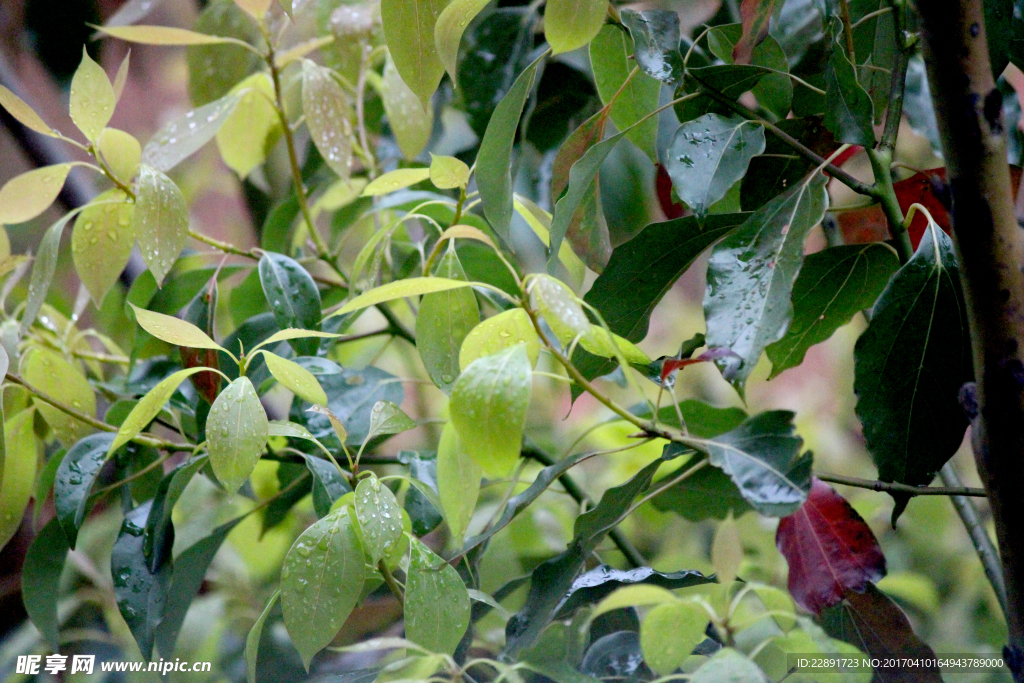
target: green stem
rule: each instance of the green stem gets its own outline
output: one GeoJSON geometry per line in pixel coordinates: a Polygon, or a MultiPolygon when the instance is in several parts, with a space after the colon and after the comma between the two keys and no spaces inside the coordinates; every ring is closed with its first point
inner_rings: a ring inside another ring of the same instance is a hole
{"type": "Polygon", "coordinates": [[[378,562],[378,569],[382,575],[386,584],[398,600],[400,604],[404,607],[405,601],[403,591],[386,565],[383,559],[378,562]]]}
{"type": "Polygon", "coordinates": [[[937,496],[983,497],[987,496],[984,489],[967,487],[959,484],[942,487],[916,486],[836,475],[816,472],[815,476],[822,481],[871,490],[879,492],[908,494],[914,496],[937,496]]]}
{"type": "Polygon", "coordinates": [[[891,167],[892,159],[892,151],[888,149],[866,149],[875,177],[875,186],[876,196],[886,217],[890,232],[895,242],[895,248],[899,257],[901,264],[905,264],[913,254],[913,248],[908,231],[904,224],[904,216],[894,189],[891,167]]]}

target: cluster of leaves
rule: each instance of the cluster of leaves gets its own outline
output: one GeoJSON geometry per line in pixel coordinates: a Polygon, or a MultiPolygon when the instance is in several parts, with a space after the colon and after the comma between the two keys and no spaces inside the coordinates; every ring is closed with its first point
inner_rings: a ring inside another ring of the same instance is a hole
{"type": "MultiPolygon", "coordinates": [[[[874,0],[831,3],[743,0],[739,23],[718,18],[691,41],[672,12],[616,10],[604,0],[548,0],[542,18],[536,6],[493,9],[486,0],[383,0],[373,3],[212,0],[191,30],[141,25],[144,9],[98,29],[105,36],[134,43],[187,46],[193,111],[168,124],[146,144],[108,125],[127,77],[127,58],[113,81],[86,53],[71,83],[70,114],[86,142],[58,133],[12,92],[0,88],[0,104],[26,127],[78,147],[94,160],[47,167],[16,177],[0,189],[0,223],[19,224],[43,214],[76,164],[98,172],[112,188],[49,227],[32,262],[26,299],[3,323],[4,438],[0,443],[0,543],[11,539],[32,497],[38,510],[52,492],[56,515],[36,536],[25,562],[24,598],[30,617],[47,641],[60,642],[60,570],[90,516],[119,501],[125,514],[110,559],[117,608],[144,656],[172,657],[186,613],[225,538],[252,515],[269,531],[291,519],[311,520],[285,555],[274,594],[250,630],[243,653],[251,682],[278,599],[284,625],[306,669],[367,597],[388,589],[402,604],[405,637],[360,644],[354,650],[395,650],[385,666],[364,673],[379,680],[462,676],[472,667],[516,680],[529,672],[560,681],[689,673],[694,681],[781,679],[787,652],[926,651],[895,604],[875,588],[885,562],[868,527],[838,494],[812,478],[812,463],[787,411],[753,414],[674,397],[674,376],[691,362],[714,362],[740,395],[764,353],[776,377],[864,310],[871,319],[855,350],[857,412],[882,481],[925,486],[957,449],[967,425],[956,396],[973,374],[955,254],[928,201],[902,201],[923,223],[885,217],[894,242],[871,233],[805,256],[805,239],[829,214],[828,175],[851,179],[830,163],[852,146],[864,148],[876,169],[876,184],[853,188],[883,203],[913,196],[891,183],[892,138],[876,138],[876,125],[892,116],[890,72],[903,78],[914,25],[911,9],[874,0]],[[542,351],[577,396],[587,391],[639,433],[623,449],[654,440],[665,450],[593,503],[573,485],[569,470],[595,452],[552,459],[523,440],[542,351]],[[256,192],[272,150],[283,145],[294,183],[264,214],[259,249],[244,250],[190,230],[187,199],[168,173],[214,139],[223,162],[256,192]],[[589,566],[607,537],[631,557],[617,525],[647,501],[692,520],[722,519],[711,551],[717,575],[589,566]],[[567,549],[491,595],[480,591],[479,568],[490,541],[557,481],[587,509],[577,517],[567,549]],[[427,377],[448,400],[443,429],[429,450],[405,453],[383,470],[376,451],[390,436],[423,426],[402,411],[402,380],[372,365],[358,370],[338,364],[347,347],[371,333],[413,341],[427,377]],[[686,213],[623,236],[606,221],[600,171],[617,148],[629,144],[656,165],[686,213]],[[122,315],[137,325],[123,346],[46,303],[64,227],[74,218],[71,253],[83,285],[97,307],[110,300],[136,241],[148,268],[124,296],[122,315]],[[676,357],[652,360],[641,348],[654,309],[677,279],[708,251],[706,333],[683,343],[676,357]],[[790,563],[790,591],[736,580],[742,554],[732,517],[751,511],[781,520],[777,544],[790,563]],[[253,504],[186,548],[175,547],[176,505],[199,478],[217,485],[226,514],[236,493],[253,504]],[[449,104],[461,109],[478,142],[440,154],[437,111],[449,104]],[[596,380],[614,372],[643,400],[635,409],[618,405],[596,380]],[[287,419],[270,419],[261,397],[279,385],[295,396],[287,419]],[[579,79],[593,93],[567,108],[549,79],[579,79]],[[481,526],[481,484],[513,480],[481,526]],[[216,266],[202,255],[181,255],[190,238],[238,259],[216,266]],[[504,642],[484,639],[474,625],[491,612],[504,619],[504,642]],[[817,18],[816,30],[787,34],[786,18],[803,11],[817,18]],[[387,325],[369,333],[347,333],[372,308],[387,325]],[[542,188],[512,172],[540,157],[542,188]],[[527,487],[517,481],[531,455],[545,465],[527,487]],[[514,616],[501,603],[528,583],[528,592],[514,616]],[[219,303],[219,281],[240,273],[226,306],[219,303]],[[258,483],[265,462],[278,465],[270,493],[258,483]],[[561,55],[587,50],[590,76],[561,55]],[[878,639],[855,638],[867,623],[878,639]],[[587,268],[598,275],[584,294],[587,268]]],[[[30,262],[3,254],[9,292],[30,262]]]]}

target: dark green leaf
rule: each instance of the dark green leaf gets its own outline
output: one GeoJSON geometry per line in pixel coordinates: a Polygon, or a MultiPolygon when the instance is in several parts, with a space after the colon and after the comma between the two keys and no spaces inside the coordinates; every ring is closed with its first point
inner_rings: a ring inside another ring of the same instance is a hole
{"type": "Polygon", "coordinates": [[[96,479],[106,460],[107,452],[114,438],[112,433],[97,433],[86,437],[76,443],[65,455],[58,468],[54,484],[54,502],[58,523],[66,538],[69,548],[74,549],[78,532],[85,515],[89,494],[96,479]]]}
{"type": "Polygon", "coordinates": [[[635,44],[635,58],[637,63],[646,74],[665,83],[671,84],[682,75],[684,69],[679,49],[680,37],[679,15],[673,11],[653,9],[644,11],[624,9],[620,13],[621,22],[629,29],[635,44]]]}
{"type": "Polygon", "coordinates": [[[39,630],[48,643],[56,647],[59,643],[59,626],[57,604],[60,596],[59,585],[69,547],[66,537],[57,519],[52,519],[33,540],[26,553],[21,571],[21,589],[24,606],[32,622],[39,630]]]}
{"type": "MultiPolygon", "coordinates": [[[[666,512],[671,511],[690,521],[698,522],[710,519],[724,520],[731,512],[735,518],[754,508],[749,505],[736,485],[725,472],[715,467],[704,467],[692,475],[656,496],[651,501],[655,508],[666,512]]],[[[677,471],[666,476],[670,478],[677,473],[681,473],[696,463],[698,456],[682,464],[677,471]]],[[[665,447],[672,450],[674,444],[665,447]]]]}
{"type": "MultiPolygon", "coordinates": [[[[60,449],[51,455],[40,470],[35,483],[35,490],[33,496],[36,502],[33,508],[32,526],[38,526],[39,516],[43,509],[46,501],[54,484],[58,468],[66,455],[66,449],[60,449]]],[[[5,449],[4,438],[4,430],[0,429],[0,463],[4,458],[5,449]]],[[[6,375],[6,370],[2,359],[3,353],[0,353],[0,368],[6,375]]],[[[5,418],[1,399],[0,399],[0,422],[5,418]]],[[[0,480],[2,480],[2,468],[0,468],[0,480]]]]}
{"type": "MultiPolygon", "coordinates": [[[[603,680],[620,678],[627,680],[651,680],[656,677],[644,661],[639,634],[633,631],[619,631],[602,637],[591,644],[580,666],[581,673],[603,680]]],[[[583,681],[569,679],[563,683],[583,683],[583,681]]]]}
{"type": "MultiPolygon", "coordinates": [[[[372,407],[379,401],[388,401],[395,404],[401,404],[404,394],[401,383],[393,375],[374,367],[368,367],[360,371],[345,368],[339,373],[321,375],[311,368],[328,397],[328,408],[338,417],[347,433],[347,444],[357,447],[368,437],[372,407]]],[[[341,447],[327,416],[308,412],[299,412],[301,405],[293,404],[292,420],[305,425],[314,436],[329,448],[341,447]]]]}
{"type": "Polygon", "coordinates": [[[454,568],[419,541],[415,539],[412,544],[411,559],[407,582],[404,609],[406,638],[434,652],[449,654],[453,653],[463,636],[470,622],[470,599],[465,586],[454,568]]]}
{"type": "MultiPolygon", "coordinates": [[[[259,271],[264,293],[280,329],[294,328],[313,330],[319,330],[321,315],[321,301],[319,291],[310,274],[299,264],[288,256],[266,251],[259,261],[259,271]]],[[[318,340],[312,338],[288,340],[299,355],[315,355],[319,344],[318,340]]]]}
{"type": "Polygon", "coordinates": [[[875,146],[875,137],[873,128],[874,112],[872,99],[858,80],[856,68],[850,61],[843,44],[841,34],[832,45],[832,52],[825,69],[825,78],[828,103],[825,113],[825,124],[833,133],[839,142],[871,147],[875,146]]]}
{"type": "Polygon", "coordinates": [[[895,20],[892,12],[882,11],[891,8],[886,0],[854,0],[850,6],[851,19],[855,25],[853,31],[856,60],[859,65],[857,70],[861,84],[872,99],[874,110],[874,121],[876,125],[882,123],[889,100],[892,79],[891,74],[900,47],[897,41],[895,20]],[[877,16],[868,16],[873,13],[877,16]]]}
{"type": "MultiPolygon", "coordinates": [[[[719,408],[697,400],[689,399],[681,402],[676,406],[661,407],[657,414],[660,422],[678,428],[682,427],[679,417],[681,415],[689,434],[702,438],[709,438],[720,435],[737,427],[749,416],[740,408],[719,408]]],[[[648,419],[651,415],[649,407],[644,403],[635,414],[648,419]]]]}
{"type": "Polygon", "coordinates": [[[256,665],[257,667],[259,646],[260,642],[266,622],[273,608],[280,596],[279,590],[272,595],[263,611],[250,630],[249,634],[247,635],[244,654],[247,672],[247,683],[256,683],[257,681],[256,665]]]}
{"type": "MultiPolygon", "coordinates": [[[[959,449],[968,421],[958,399],[961,386],[973,378],[968,322],[952,241],[932,222],[913,257],[894,276],[877,302],[871,323],[856,344],[854,389],[859,399],[855,410],[863,425],[866,444],[878,468],[880,480],[912,485],[927,485],[941,466],[959,449]]],[[[894,511],[894,521],[907,503],[904,497],[894,511]]]]}
{"type": "Polygon", "coordinates": [[[149,514],[151,503],[147,502],[131,511],[125,517],[111,554],[111,572],[113,579],[114,593],[118,608],[136,641],[143,656],[147,659],[151,656],[155,638],[155,632],[164,615],[172,572],[171,562],[166,562],[156,574],[150,572],[143,550],[145,521],[149,514]]]}
{"type": "Polygon", "coordinates": [[[826,340],[840,327],[849,322],[857,312],[871,308],[899,266],[899,261],[894,250],[881,242],[830,248],[807,257],[794,285],[792,294],[793,314],[786,336],[767,347],[766,351],[773,364],[770,380],[786,369],[800,364],[809,347],[826,340]]]}
{"type": "Polygon", "coordinates": [[[709,347],[730,349],[734,354],[717,361],[727,379],[742,392],[745,381],[756,365],[763,349],[783,335],[792,316],[791,291],[803,260],[803,243],[810,230],[820,222],[828,205],[825,175],[815,172],[785,194],[773,200],[750,216],[744,224],[716,246],[709,261],[704,309],[707,326],[707,343],[709,347]]]}
{"type": "MultiPolygon", "coordinates": [[[[417,348],[428,375],[437,387],[450,394],[452,386],[460,373],[459,355],[462,344],[468,333],[481,321],[475,294],[468,287],[425,295],[422,299],[416,322],[417,348]]],[[[434,274],[438,276],[456,280],[468,280],[454,249],[448,249],[438,264],[434,274]]]]}
{"type": "Polygon", "coordinates": [[[728,116],[734,113],[720,99],[731,102],[736,100],[744,93],[751,90],[764,78],[773,73],[766,68],[752,65],[716,65],[706,67],[690,68],[676,92],[677,98],[685,94],[698,93],[696,96],[675,105],[675,111],[680,122],[686,122],[712,112],[728,116]]]}
{"type": "MultiPolygon", "coordinates": [[[[203,105],[227,94],[232,87],[257,68],[260,61],[259,57],[243,47],[229,44],[192,45],[185,49],[189,73],[189,94],[194,104],[203,105]]],[[[242,10],[231,0],[213,0],[196,19],[193,30],[201,33],[236,38],[255,45],[259,40],[259,29],[252,17],[242,10]]]]}
{"type": "Polygon", "coordinates": [[[648,567],[642,567],[630,570],[618,570],[606,565],[602,565],[580,575],[572,584],[556,614],[556,619],[568,618],[579,608],[595,604],[619,588],[638,584],[653,585],[668,589],[676,589],[712,583],[713,579],[707,577],[695,570],[684,570],[668,573],[660,572],[648,567]]]}
{"type": "MultiPolygon", "coordinates": [[[[413,532],[418,537],[424,536],[438,526],[443,520],[441,513],[419,489],[411,485],[405,494],[404,507],[410,518],[413,532]]],[[[398,455],[399,460],[409,466],[409,473],[411,477],[427,486],[436,493],[438,489],[437,480],[437,453],[433,452],[400,451],[398,455]]]]}
{"type": "Polygon", "coordinates": [[[291,244],[292,228],[300,212],[300,208],[297,195],[292,192],[272,208],[261,227],[260,246],[268,252],[285,253],[289,252],[291,244]]]}
{"type": "MultiPolygon", "coordinates": [[[[815,166],[798,155],[776,135],[766,135],[766,146],[763,154],[752,159],[748,171],[741,182],[741,205],[744,211],[757,210],[773,198],[788,190],[808,173],[815,166]]],[[[779,122],[776,126],[825,159],[834,152],[839,146],[830,132],[824,125],[821,117],[787,119],[779,122]]]]}
{"type": "MultiPolygon", "coordinates": [[[[753,49],[749,62],[753,65],[771,69],[775,72],[765,76],[752,90],[759,104],[783,119],[787,116],[791,108],[793,93],[793,84],[788,74],[789,66],[786,54],[775,38],[767,34],[753,49]]],[[[709,32],[708,43],[712,52],[727,64],[734,64],[733,53],[741,37],[741,24],[717,26],[709,32]]]]}
{"type": "Polygon", "coordinates": [[[314,509],[318,517],[322,518],[328,514],[333,503],[353,489],[332,462],[310,455],[304,455],[305,462],[313,478],[312,491],[312,497],[314,509]]]}
{"type": "Polygon", "coordinates": [[[174,507],[194,475],[208,463],[208,457],[204,455],[192,459],[180,465],[162,479],[153,500],[151,509],[146,521],[143,551],[148,559],[150,571],[156,571],[170,558],[174,537],[174,531],[171,517],[174,507]]]}
{"type": "Polygon", "coordinates": [[[382,484],[376,476],[370,476],[361,480],[356,488],[353,508],[361,531],[361,538],[364,550],[370,559],[370,564],[374,566],[382,559],[388,556],[397,548],[403,532],[400,508],[392,491],[382,484]]]}

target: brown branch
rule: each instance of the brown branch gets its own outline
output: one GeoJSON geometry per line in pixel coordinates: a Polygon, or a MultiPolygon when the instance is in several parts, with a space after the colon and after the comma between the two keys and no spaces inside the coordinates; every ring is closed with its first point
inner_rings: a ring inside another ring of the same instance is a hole
{"type": "Polygon", "coordinates": [[[815,473],[815,477],[822,481],[871,490],[879,492],[908,494],[912,496],[930,495],[980,497],[986,497],[985,489],[960,486],[936,487],[910,485],[829,474],[815,473]]]}

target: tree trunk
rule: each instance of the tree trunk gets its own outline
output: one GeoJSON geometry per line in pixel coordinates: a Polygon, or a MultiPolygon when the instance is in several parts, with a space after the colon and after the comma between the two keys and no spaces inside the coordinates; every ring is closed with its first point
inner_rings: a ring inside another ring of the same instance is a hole
{"type": "Polygon", "coordinates": [[[1009,640],[1005,658],[1017,682],[1024,681],[1024,271],[1024,232],[1016,222],[1008,165],[1000,96],[993,79],[987,47],[982,0],[916,0],[922,23],[926,62],[946,163],[952,202],[953,227],[970,322],[978,411],[972,423],[972,438],[977,465],[992,505],[1006,585],[1009,640]]]}

